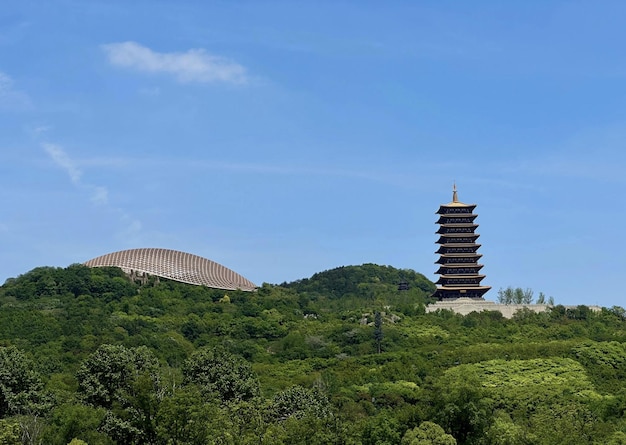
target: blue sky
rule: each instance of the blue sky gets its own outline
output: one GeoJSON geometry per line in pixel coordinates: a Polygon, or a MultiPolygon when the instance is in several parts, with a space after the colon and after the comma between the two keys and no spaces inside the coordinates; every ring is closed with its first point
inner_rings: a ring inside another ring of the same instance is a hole
{"type": "Polygon", "coordinates": [[[4,0],[0,13],[0,241],[0,282],[41,265],[65,266],[114,251],[138,247],[161,247],[186,251],[217,261],[257,283],[291,281],[342,265],[374,263],[414,269],[436,281],[435,210],[450,199],[454,180],[462,202],[476,203],[486,284],[495,288],[485,296],[494,300],[500,287],[529,287],[564,304],[626,305],[621,285],[626,266],[626,237],[620,236],[626,217],[626,75],[624,3],[596,1],[460,2],[381,1],[52,1],[4,0]]]}

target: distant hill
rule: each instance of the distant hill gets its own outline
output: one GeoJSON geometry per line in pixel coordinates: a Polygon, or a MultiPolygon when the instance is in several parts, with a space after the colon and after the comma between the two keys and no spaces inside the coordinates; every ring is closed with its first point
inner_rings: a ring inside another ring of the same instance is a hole
{"type": "Polygon", "coordinates": [[[307,278],[288,283],[281,284],[281,286],[292,289],[299,293],[317,294],[335,299],[349,297],[371,298],[384,294],[394,294],[398,292],[401,283],[409,290],[413,290],[425,298],[429,297],[435,290],[435,285],[423,275],[410,269],[398,269],[391,266],[383,266],[369,263],[357,266],[343,266],[314,274],[311,278],[307,278]]]}
{"type": "Polygon", "coordinates": [[[424,310],[436,286],[416,271],[372,264],[338,267],[283,285],[263,284],[256,292],[226,291],[155,278],[134,282],[118,268],[89,268],[78,263],[65,268],[39,267],[0,285],[0,444],[20,445],[24,436],[33,438],[28,443],[109,445],[124,444],[205,444],[222,437],[225,443],[256,444],[402,444],[428,433],[435,443],[478,444],[626,444],[626,310],[616,307],[595,312],[582,307],[572,311],[558,305],[542,313],[521,310],[508,320],[499,312],[472,313],[464,316],[443,309],[429,314],[424,310]]]}

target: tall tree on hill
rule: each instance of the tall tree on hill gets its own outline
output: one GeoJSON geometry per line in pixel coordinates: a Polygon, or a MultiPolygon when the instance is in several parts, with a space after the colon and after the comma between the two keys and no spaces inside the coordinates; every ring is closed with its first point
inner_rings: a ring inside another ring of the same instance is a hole
{"type": "Polygon", "coordinates": [[[375,319],[374,324],[375,324],[374,337],[377,347],[377,352],[381,354],[381,344],[384,337],[382,327],[383,321],[381,312],[376,311],[375,315],[375,319]]]}

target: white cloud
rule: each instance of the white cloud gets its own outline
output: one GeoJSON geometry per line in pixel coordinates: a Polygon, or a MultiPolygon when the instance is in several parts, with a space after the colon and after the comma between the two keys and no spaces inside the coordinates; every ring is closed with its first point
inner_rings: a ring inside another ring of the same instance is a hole
{"type": "Polygon", "coordinates": [[[153,88],[140,88],[139,93],[145,96],[150,96],[154,97],[158,96],[162,93],[161,92],[160,88],[156,87],[151,87],[153,88]]]}
{"type": "Polygon", "coordinates": [[[107,188],[99,186],[95,186],[97,187],[94,187],[94,191],[91,198],[92,202],[93,202],[97,204],[106,204],[108,201],[108,192],[107,188]]]}
{"type": "Polygon", "coordinates": [[[53,129],[53,127],[49,125],[43,125],[36,127],[33,131],[36,136],[39,136],[53,129]]]}
{"type": "Polygon", "coordinates": [[[141,222],[135,219],[129,217],[124,218],[127,220],[127,225],[125,233],[128,236],[134,236],[141,232],[143,226],[141,222]]]}
{"type": "Polygon", "coordinates": [[[82,170],[79,168],[78,163],[69,156],[62,147],[55,144],[47,143],[42,143],[41,145],[57,166],[63,169],[68,175],[72,183],[79,188],[90,190],[91,195],[90,200],[96,204],[103,205],[108,203],[108,191],[106,187],[84,183],[81,181],[83,174],[82,170]]]}
{"type": "Polygon", "coordinates": [[[10,91],[12,88],[13,81],[12,80],[8,75],[2,72],[0,72],[0,94],[4,94],[6,91],[10,91]]]}
{"type": "Polygon", "coordinates": [[[140,221],[134,218],[123,210],[119,208],[113,210],[118,216],[122,226],[115,236],[123,241],[127,245],[140,245],[144,244],[143,235],[144,234],[143,225],[140,221]]]}
{"type": "MultiPolygon", "coordinates": [[[[79,162],[70,157],[66,151],[60,146],[49,142],[40,144],[56,165],[66,172],[74,186],[79,189],[88,191],[90,195],[90,201],[94,204],[102,207],[116,216],[124,227],[120,236],[127,238],[135,237],[142,231],[142,224],[140,220],[136,219],[131,215],[121,208],[112,207],[109,202],[109,191],[106,187],[89,183],[83,180],[83,172],[79,166],[102,166],[119,165],[119,160],[92,159],[79,162]]],[[[2,223],[0,223],[0,233],[2,230],[2,223]]]]}
{"type": "Polygon", "coordinates": [[[31,103],[30,100],[26,94],[14,88],[14,83],[12,78],[4,72],[0,71],[0,110],[9,110],[11,111],[27,109],[31,107],[31,103]]]}
{"type": "Polygon", "coordinates": [[[75,162],[71,159],[69,157],[63,149],[57,145],[48,143],[43,143],[42,146],[55,163],[60,167],[65,170],[74,184],[79,185],[82,174],[82,171],[77,166],[75,162]]]}
{"type": "Polygon", "coordinates": [[[192,49],[185,52],[161,53],[152,50],[135,42],[125,42],[102,45],[102,48],[106,54],[110,63],[119,67],[152,73],[165,73],[173,75],[181,82],[198,82],[202,83],[221,82],[239,84],[243,84],[247,82],[246,70],[243,66],[224,58],[212,55],[201,49],[192,49]]]}

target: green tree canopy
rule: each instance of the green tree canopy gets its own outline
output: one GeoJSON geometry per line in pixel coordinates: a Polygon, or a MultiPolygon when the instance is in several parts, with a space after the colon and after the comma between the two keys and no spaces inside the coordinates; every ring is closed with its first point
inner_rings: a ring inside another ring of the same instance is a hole
{"type": "Polygon", "coordinates": [[[160,386],[159,362],[149,349],[144,346],[129,349],[123,346],[102,345],[84,361],[78,372],[79,390],[84,400],[89,404],[106,408],[107,410],[100,429],[119,443],[153,443],[156,436],[155,420],[158,409],[160,386]]]}
{"type": "Polygon", "coordinates": [[[325,418],[332,415],[332,408],[326,396],[317,389],[307,389],[301,386],[297,385],[279,393],[273,398],[272,409],[274,417],[278,420],[285,420],[288,418],[301,418],[305,416],[311,416],[319,418],[325,418]]]}
{"type": "Polygon", "coordinates": [[[184,382],[198,385],[207,395],[216,397],[224,402],[247,400],[257,397],[260,393],[260,388],[258,380],[247,361],[241,357],[228,352],[222,349],[205,348],[196,351],[185,362],[183,368],[184,382]]]}
{"type": "Polygon", "coordinates": [[[428,421],[423,421],[418,427],[408,430],[402,438],[401,445],[456,445],[456,441],[454,437],[444,431],[442,427],[435,423],[428,421]]]}
{"type": "Polygon", "coordinates": [[[45,396],[43,390],[43,385],[38,375],[33,369],[33,364],[20,350],[13,346],[7,347],[0,347],[0,418],[15,414],[32,413],[38,413],[46,410],[49,405],[49,401],[45,396]]]}
{"type": "Polygon", "coordinates": [[[141,375],[145,374],[152,379],[155,385],[159,384],[158,361],[151,351],[147,347],[129,348],[119,345],[112,345],[106,344],[101,346],[83,362],[77,374],[79,385],[79,391],[86,402],[94,406],[109,408],[116,402],[125,405],[128,401],[128,396],[133,390],[133,386],[141,375]]]}

